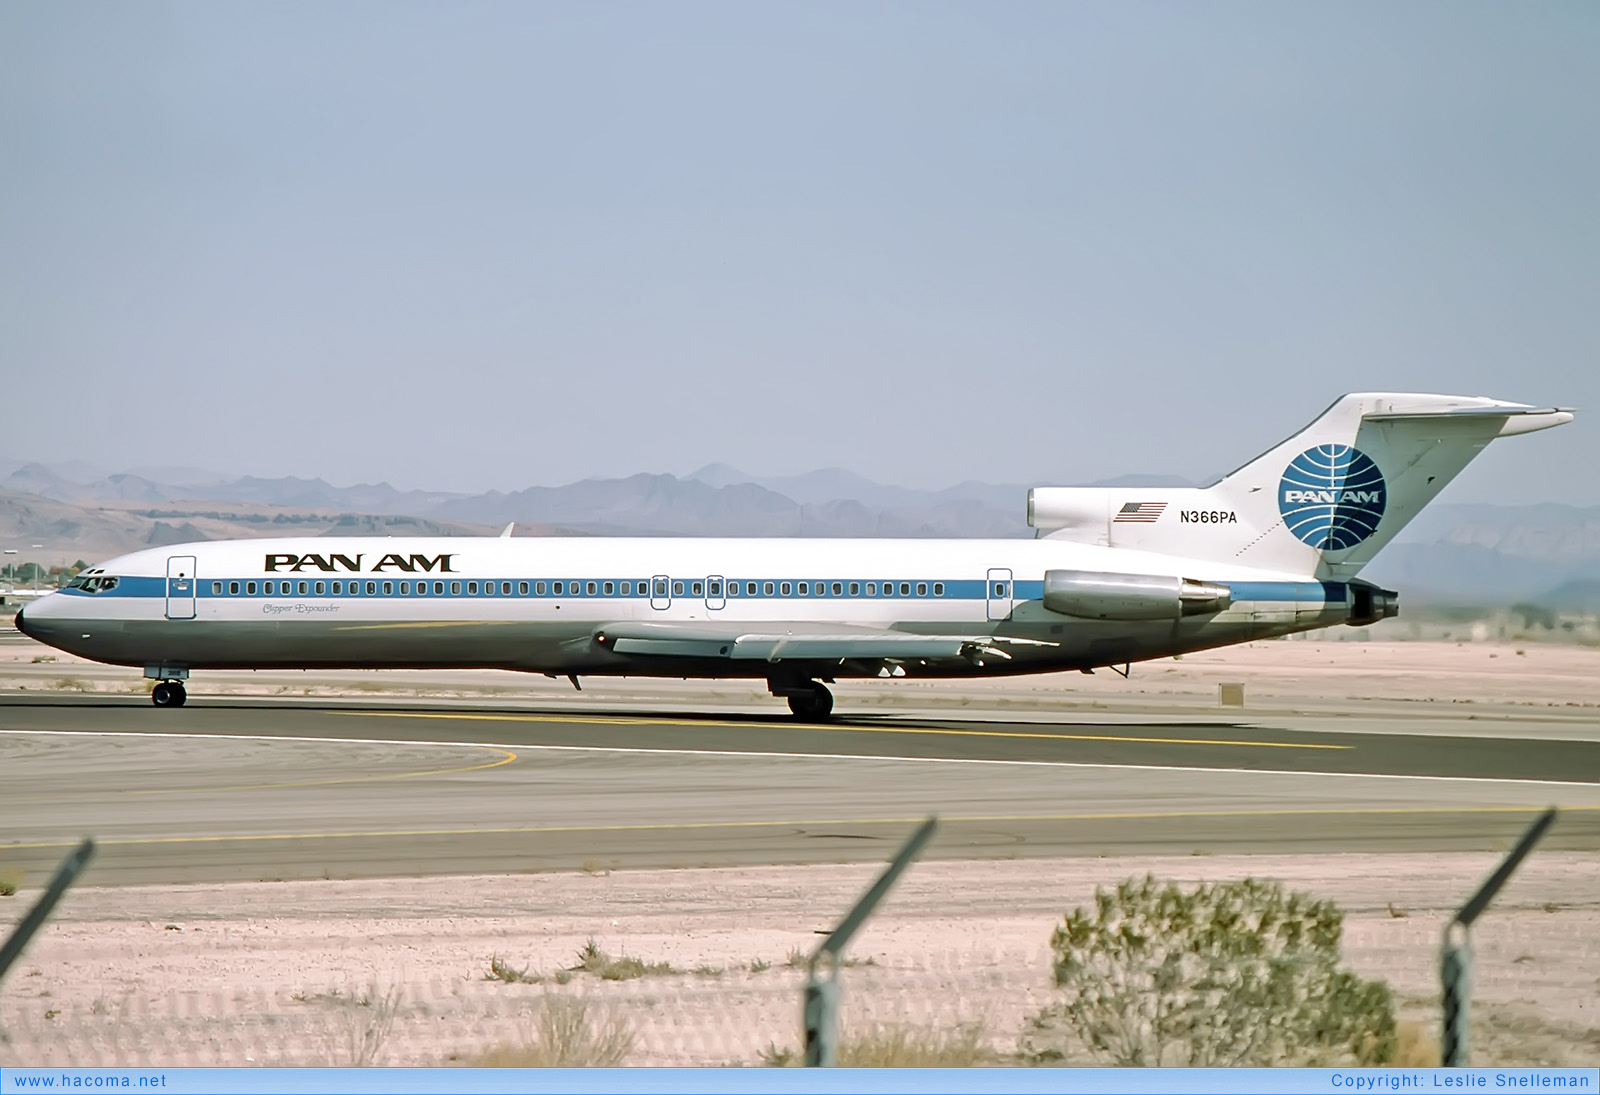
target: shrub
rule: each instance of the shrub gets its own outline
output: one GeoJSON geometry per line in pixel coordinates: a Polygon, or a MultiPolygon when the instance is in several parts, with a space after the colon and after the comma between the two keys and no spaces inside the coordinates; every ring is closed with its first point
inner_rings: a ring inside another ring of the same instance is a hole
{"type": "MultiPolygon", "coordinates": [[[[1334,904],[1257,879],[1201,885],[1191,891],[1148,877],[1123,881],[1113,891],[1096,890],[1094,909],[1076,908],[1053,933],[1054,979],[1065,998],[1033,1021],[1038,1035],[1063,1023],[1082,1052],[1118,1065],[1384,1064],[1397,1049],[1393,997],[1385,983],[1364,981],[1338,966],[1343,914],[1334,904]]],[[[1068,1053],[1052,1046],[1038,1055],[1059,1058],[1068,1053]]]]}

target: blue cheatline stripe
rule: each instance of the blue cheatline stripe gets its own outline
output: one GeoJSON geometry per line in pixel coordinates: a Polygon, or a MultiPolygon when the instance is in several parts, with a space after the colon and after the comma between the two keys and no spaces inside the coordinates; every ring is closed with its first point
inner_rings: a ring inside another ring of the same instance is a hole
{"type": "MultiPolygon", "coordinates": [[[[628,578],[630,593],[621,593],[622,579],[471,579],[459,577],[390,578],[289,577],[222,579],[222,593],[213,593],[213,578],[195,581],[196,595],[204,599],[276,599],[305,597],[326,599],[405,598],[411,599],[510,598],[518,600],[592,599],[647,600],[651,597],[649,582],[628,578]],[[414,592],[422,582],[428,586],[425,595],[414,592]],[[348,588],[359,583],[360,593],[350,595],[348,588]],[[339,594],[331,592],[335,580],[342,584],[339,594]],[[264,592],[268,581],[274,586],[271,594],[264,592]],[[612,594],[604,592],[607,581],[612,584],[612,594]],[[317,582],[323,583],[323,593],[316,593],[317,582]],[[500,591],[509,582],[510,595],[500,591]],[[236,582],[240,592],[228,592],[236,582]],[[255,593],[245,592],[253,582],[255,593]],[[483,592],[492,584],[494,593],[483,592]]],[[[877,579],[836,580],[726,578],[724,597],[730,603],[749,600],[854,600],[877,601],[914,600],[987,600],[990,590],[987,580],[877,579]],[[891,596],[882,595],[885,585],[894,588],[891,596]],[[901,585],[909,586],[909,594],[900,594],[901,585]],[[919,584],[927,591],[919,597],[916,591],[919,584]],[[753,583],[755,594],[745,592],[753,583]],[[867,594],[869,583],[877,592],[867,594]],[[803,581],[808,592],[799,593],[803,581]],[[739,592],[730,592],[737,581],[739,592]],[[770,583],[773,593],[764,592],[770,583]]],[[[1347,585],[1334,582],[1226,582],[1234,601],[1346,603],[1347,585]]],[[[159,577],[122,577],[115,589],[96,594],[64,589],[70,596],[166,598],[169,580],[159,577]]],[[[707,597],[705,579],[669,579],[672,600],[702,600],[707,597]],[[697,581],[701,591],[692,592],[697,581]]],[[[1043,595],[1043,581],[1018,580],[1011,583],[1010,598],[1019,601],[1039,600],[1043,595]]]]}
{"type": "MultiPolygon", "coordinates": [[[[252,578],[200,579],[194,582],[195,596],[205,599],[278,599],[286,597],[340,598],[484,598],[507,597],[520,600],[623,599],[651,599],[651,581],[635,579],[542,578],[492,579],[429,576],[333,577],[322,571],[320,577],[301,576],[252,578]],[[334,582],[339,582],[340,592],[333,593],[334,582]],[[621,592],[625,581],[629,592],[621,592]]],[[[987,595],[986,580],[936,580],[923,577],[914,579],[725,579],[722,597],[729,601],[756,600],[983,600],[987,595]]],[[[117,588],[93,594],[68,588],[61,592],[76,597],[166,598],[169,580],[161,577],[119,577],[117,588]]],[[[705,578],[668,578],[670,599],[699,600],[720,595],[710,594],[705,578]]],[[[1023,600],[1042,596],[1043,582],[1015,582],[1007,595],[1023,600]]]]}

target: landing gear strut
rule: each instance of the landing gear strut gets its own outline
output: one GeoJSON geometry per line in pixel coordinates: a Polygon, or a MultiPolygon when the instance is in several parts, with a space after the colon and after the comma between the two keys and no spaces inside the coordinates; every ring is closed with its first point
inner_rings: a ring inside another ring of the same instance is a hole
{"type": "Polygon", "coordinates": [[[151,698],[154,705],[158,707],[180,707],[184,705],[187,699],[185,685],[179,680],[157,682],[151,692],[151,698]]]}
{"type": "Polygon", "coordinates": [[[792,713],[799,721],[824,722],[830,718],[833,706],[833,696],[825,685],[816,681],[804,681],[785,686],[779,686],[774,683],[771,688],[774,694],[786,696],[792,713]]]}

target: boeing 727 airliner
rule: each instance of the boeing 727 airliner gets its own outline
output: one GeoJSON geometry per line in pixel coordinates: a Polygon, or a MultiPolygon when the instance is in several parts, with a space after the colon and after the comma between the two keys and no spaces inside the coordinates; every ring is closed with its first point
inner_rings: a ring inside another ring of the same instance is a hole
{"type": "Polygon", "coordinates": [[[1034,540],[319,538],[206,542],[137,551],[97,566],[18,613],[17,628],[41,642],[101,662],[144,667],[157,706],[181,707],[191,671],[230,668],[501,668],[564,676],[601,675],[764,679],[801,720],[827,719],[834,703],[826,685],[842,678],[961,677],[1096,669],[1338,624],[1367,625],[1398,613],[1398,595],[1356,577],[1360,570],[1493,439],[1565,424],[1572,412],[1474,397],[1368,393],[1343,396],[1303,431],[1205,488],[1035,488],[1027,497],[1034,540]]]}

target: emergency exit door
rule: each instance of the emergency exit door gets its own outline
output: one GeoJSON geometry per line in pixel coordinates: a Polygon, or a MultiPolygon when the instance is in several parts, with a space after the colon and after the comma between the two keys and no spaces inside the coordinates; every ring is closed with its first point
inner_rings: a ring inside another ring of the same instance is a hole
{"type": "Polygon", "coordinates": [[[1014,593],[1011,569],[990,569],[988,573],[987,590],[988,620],[1003,620],[1008,618],[1012,611],[1014,593]]]}

